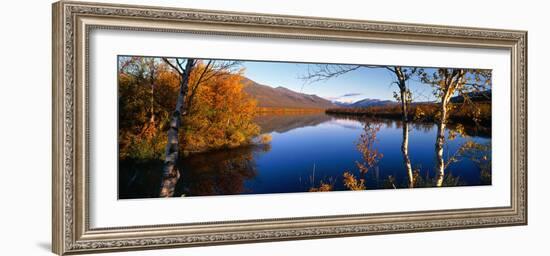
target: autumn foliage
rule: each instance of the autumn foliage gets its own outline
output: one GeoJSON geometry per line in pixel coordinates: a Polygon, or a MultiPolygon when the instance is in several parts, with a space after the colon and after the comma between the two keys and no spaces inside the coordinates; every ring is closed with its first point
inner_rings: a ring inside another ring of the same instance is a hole
{"type": "MultiPolygon", "coordinates": [[[[487,126],[491,126],[491,106],[490,102],[480,102],[473,105],[474,104],[456,103],[450,103],[449,108],[448,121],[458,123],[487,126]]],[[[384,118],[400,119],[402,115],[401,107],[397,104],[391,104],[393,105],[373,106],[362,108],[337,108],[327,109],[325,113],[332,114],[338,114],[360,116],[366,116],[384,118]]],[[[408,115],[413,121],[434,122],[440,118],[440,114],[438,109],[438,105],[434,103],[417,103],[415,104],[411,104],[408,109],[408,115]]]]}
{"type": "Polygon", "coordinates": [[[346,171],[343,175],[343,182],[345,187],[350,190],[365,190],[366,188],[365,183],[365,179],[358,179],[351,173],[346,171]]]}
{"type": "Polygon", "coordinates": [[[356,161],[357,168],[358,168],[361,174],[366,174],[370,168],[373,168],[379,161],[383,156],[375,147],[377,135],[381,128],[382,127],[378,124],[365,123],[363,128],[363,132],[360,136],[359,140],[356,145],[357,150],[361,153],[362,157],[362,161],[356,161]]]}
{"type": "Polygon", "coordinates": [[[328,192],[333,191],[334,185],[329,183],[326,183],[322,181],[321,182],[319,186],[320,187],[312,187],[307,191],[312,192],[328,192]]]}
{"type": "MultiPolygon", "coordinates": [[[[180,152],[187,153],[202,152],[225,148],[234,148],[251,142],[253,138],[259,134],[260,128],[252,121],[257,111],[257,103],[243,91],[244,86],[241,82],[242,76],[240,71],[224,70],[217,70],[216,75],[202,80],[198,78],[207,66],[200,62],[189,77],[189,91],[185,100],[186,104],[182,119],[180,137],[180,152]],[[200,81],[200,86],[196,83],[200,81]]],[[[119,106],[119,146],[120,158],[149,159],[162,159],[167,141],[166,132],[168,128],[170,117],[176,104],[180,82],[178,74],[167,65],[157,58],[132,58],[129,65],[119,70],[118,80],[119,106]]]]}
{"type": "Polygon", "coordinates": [[[184,147],[181,151],[191,152],[204,151],[222,148],[231,148],[250,143],[252,138],[259,134],[260,129],[253,121],[256,111],[256,101],[248,96],[243,90],[243,85],[241,82],[242,76],[239,74],[226,73],[219,76],[214,77],[199,87],[194,103],[189,110],[189,114],[185,116],[183,123],[183,132],[181,134],[184,147]]]}

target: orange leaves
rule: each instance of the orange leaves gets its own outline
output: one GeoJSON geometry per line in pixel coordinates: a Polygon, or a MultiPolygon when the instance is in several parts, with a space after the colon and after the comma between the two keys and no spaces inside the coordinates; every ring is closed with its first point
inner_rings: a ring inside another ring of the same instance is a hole
{"type": "Polygon", "coordinates": [[[204,65],[200,64],[195,72],[191,74],[188,101],[192,100],[188,115],[184,117],[185,134],[184,137],[183,150],[188,151],[204,151],[221,148],[231,148],[250,143],[252,138],[259,134],[259,127],[253,123],[253,118],[256,112],[256,101],[249,97],[243,90],[242,77],[239,73],[232,73],[228,71],[216,71],[215,75],[208,73],[213,71],[207,71],[198,87],[193,87],[204,71],[204,65]]]}
{"type": "Polygon", "coordinates": [[[357,149],[362,154],[363,162],[356,161],[356,164],[360,171],[360,172],[364,174],[368,172],[369,168],[374,167],[383,156],[374,146],[376,140],[377,132],[380,130],[381,126],[380,124],[375,124],[366,122],[364,125],[363,132],[360,136],[359,140],[356,145],[357,149]]]}
{"type": "Polygon", "coordinates": [[[176,103],[179,87],[179,75],[172,71],[166,67],[165,67],[158,71],[155,81],[155,97],[156,101],[160,106],[165,115],[169,115],[173,110],[176,103]]]}
{"type": "Polygon", "coordinates": [[[365,190],[366,188],[364,179],[359,179],[359,180],[351,173],[346,171],[343,175],[343,180],[344,186],[350,190],[365,190]]]}
{"type": "Polygon", "coordinates": [[[328,183],[321,182],[319,187],[313,187],[309,189],[309,192],[328,192],[333,190],[333,185],[328,183]]]}
{"type": "MultiPolygon", "coordinates": [[[[181,152],[200,152],[229,147],[236,147],[249,143],[253,137],[259,134],[259,127],[252,122],[256,112],[256,102],[243,91],[241,72],[228,66],[199,61],[190,75],[187,94],[182,115],[182,124],[179,135],[181,152]]],[[[180,87],[180,75],[160,59],[140,57],[130,58],[126,68],[119,69],[119,145],[121,157],[145,158],[144,157],[162,158],[162,144],[166,144],[166,132],[168,128],[168,123],[176,105],[180,87]]]]}

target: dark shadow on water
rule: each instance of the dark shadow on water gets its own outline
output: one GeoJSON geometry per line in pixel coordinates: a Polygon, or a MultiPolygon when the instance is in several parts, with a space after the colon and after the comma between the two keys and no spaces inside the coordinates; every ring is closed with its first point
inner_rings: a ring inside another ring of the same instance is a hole
{"type": "MultiPolygon", "coordinates": [[[[178,162],[178,169],[181,170],[181,176],[175,187],[174,197],[189,196],[222,195],[242,194],[251,191],[246,191],[244,185],[245,181],[254,178],[257,174],[255,159],[255,155],[270,151],[269,145],[252,145],[226,150],[220,150],[186,156],[178,162]]],[[[160,181],[163,162],[159,160],[139,161],[132,159],[128,159],[119,162],[119,199],[142,198],[155,198],[159,196],[160,181]]]]}
{"type": "Polygon", "coordinates": [[[254,145],[228,150],[218,151],[190,156],[180,163],[184,171],[180,180],[176,187],[175,196],[193,196],[216,195],[229,195],[247,193],[252,191],[247,191],[244,185],[245,181],[256,177],[257,171],[255,160],[257,154],[269,151],[269,145],[254,145]]]}

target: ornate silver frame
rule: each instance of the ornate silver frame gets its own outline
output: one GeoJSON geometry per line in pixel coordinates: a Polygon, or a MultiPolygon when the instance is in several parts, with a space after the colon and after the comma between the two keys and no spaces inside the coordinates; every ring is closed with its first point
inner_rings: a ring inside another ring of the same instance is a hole
{"type": "Polygon", "coordinates": [[[489,227],[527,224],[527,31],[519,31],[395,23],[230,12],[75,2],[62,1],[53,4],[53,182],[53,252],[60,254],[205,245],[330,237],[489,227]],[[511,132],[511,205],[506,207],[370,214],[239,221],[193,224],[180,224],[138,227],[121,227],[105,229],[91,229],[89,225],[87,181],[88,169],[87,150],[88,109],[87,102],[88,32],[94,29],[112,29],[219,34],[275,38],[291,38],[428,45],[507,49],[511,51],[511,132]]]}

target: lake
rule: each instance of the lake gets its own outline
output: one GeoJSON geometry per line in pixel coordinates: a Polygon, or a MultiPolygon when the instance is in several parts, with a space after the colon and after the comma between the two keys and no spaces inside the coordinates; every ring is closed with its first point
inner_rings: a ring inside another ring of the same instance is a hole
{"type": "MultiPolygon", "coordinates": [[[[345,170],[365,180],[366,189],[405,188],[408,180],[401,154],[402,133],[402,124],[398,120],[363,118],[328,115],[324,113],[303,113],[299,114],[268,114],[257,117],[255,121],[261,128],[262,133],[272,135],[270,144],[249,146],[186,156],[179,163],[179,168],[182,172],[175,191],[175,196],[225,195],[304,192],[323,183],[332,184],[334,190],[347,190],[342,181],[345,170]],[[378,125],[380,129],[376,134],[375,149],[383,155],[375,166],[362,176],[356,164],[362,161],[362,155],[357,149],[357,144],[366,123],[378,125]]],[[[448,136],[444,149],[445,159],[455,159],[446,169],[450,181],[448,186],[463,186],[490,185],[490,150],[491,140],[490,129],[474,129],[470,127],[450,124],[446,132],[448,136]],[[473,150],[462,150],[467,143],[481,145],[473,150]]],[[[160,183],[161,161],[137,162],[127,160],[119,162],[119,199],[157,197],[160,183]]],[[[428,186],[429,181],[434,179],[436,126],[432,123],[413,123],[409,126],[409,155],[413,169],[417,171],[418,177],[428,186]]]]}

